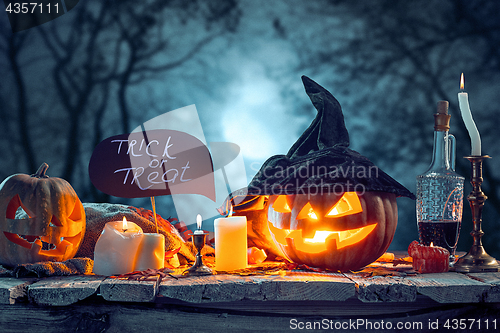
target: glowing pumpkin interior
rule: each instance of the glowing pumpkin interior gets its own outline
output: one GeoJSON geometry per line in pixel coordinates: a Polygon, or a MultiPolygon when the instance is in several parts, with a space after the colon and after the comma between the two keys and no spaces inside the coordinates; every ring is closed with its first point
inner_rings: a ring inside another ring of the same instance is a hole
{"type": "MultiPolygon", "coordinates": [[[[337,249],[356,244],[368,236],[376,227],[376,223],[353,229],[340,231],[320,230],[316,230],[312,238],[306,238],[302,236],[302,230],[281,229],[276,227],[269,221],[269,227],[271,232],[274,236],[276,242],[285,245],[287,244],[287,239],[292,239],[297,250],[309,253],[319,253],[327,250],[327,243],[331,240],[335,240],[337,249]]],[[[327,218],[336,218],[361,213],[363,209],[357,194],[354,192],[345,192],[341,198],[330,209],[325,216],[327,218]]],[[[307,219],[311,224],[319,220],[318,216],[309,202],[307,202],[297,215],[297,219],[307,219]]],[[[289,213],[292,211],[287,202],[285,195],[280,195],[274,203],[273,208],[276,212],[283,213],[289,213]]]]}
{"type": "Polygon", "coordinates": [[[28,251],[32,257],[42,261],[50,260],[50,258],[61,259],[73,257],[82,241],[85,228],[82,203],[79,200],[75,202],[74,207],[70,215],[66,217],[61,216],[62,220],[53,214],[48,225],[42,223],[35,215],[32,209],[28,208],[21,200],[17,193],[9,202],[6,209],[4,224],[2,228],[3,234],[7,240],[21,247],[18,251],[28,251]],[[28,215],[26,218],[17,219],[16,214],[20,208],[28,215]]]}

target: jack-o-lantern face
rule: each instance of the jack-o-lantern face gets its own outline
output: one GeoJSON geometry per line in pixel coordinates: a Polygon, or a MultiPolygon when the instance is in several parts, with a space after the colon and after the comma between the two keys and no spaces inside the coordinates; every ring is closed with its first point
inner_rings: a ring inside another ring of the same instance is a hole
{"type": "Polygon", "coordinates": [[[74,257],[83,239],[86,225],[85,211],[81,202],[70,184],[62,179],[45,175],[48,165],[44,163],[35,175],[16,174],[7,178],[0,186],[0,264],[12,266],[24,263],[32,263],[42,261],[62,261],[74,257]],[[26,214],[20,214],[19,208],[23,210],[26,214]]]}
{"type": "Polygon", "coordinates": [[[362,196],[352,191],[343,193],[327,193],[320,195],[285,195],[271,196],[268,212],[269,229],[277,246],[282,250],[285,256],[293,262],[302,263],[312,266],[344,271],[358,269],[372,262],[385,252],[393,238],[397,223],[397,208],[395,195],[382,192],[365,192],[362,196]]]}

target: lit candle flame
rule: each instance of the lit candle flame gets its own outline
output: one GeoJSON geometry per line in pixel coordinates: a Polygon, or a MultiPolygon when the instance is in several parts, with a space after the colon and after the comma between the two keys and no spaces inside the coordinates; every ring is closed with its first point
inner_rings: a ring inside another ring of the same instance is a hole
{"type": "Polygon", "coordinates": [[[198,230],[201,230],[202,222],[202,217],[199,213],[197,216],[197,226],[198,230]]]}
{"type": "Polygon", "coordinates": [[[459,107],[461,111],[463,121],[468,131],[469,135],[471,139],[471,156],[481,156],[481,140],[479,132],[473,119],[469,105],[468,96],[467,92],[464,91],[464,77],[462,72],[460,86],[461,90],[458,94],[459,107]]]}
{"type": "Polygon", "coordinates": [[[430,245],[430,247],[433,247],[433,242],[431,242],[430,245]]]}
{"type": "Polygon", "coordinates": [[[126,231],[128,228],[128,223],[125,216],[124,215],[122,223],[122,227],[123,231],[126,231]]]}

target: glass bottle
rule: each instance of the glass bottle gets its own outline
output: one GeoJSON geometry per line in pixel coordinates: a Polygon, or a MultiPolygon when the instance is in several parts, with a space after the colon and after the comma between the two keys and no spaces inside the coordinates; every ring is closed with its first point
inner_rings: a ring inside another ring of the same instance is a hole
{"type": "Polygon", "coordinates": [[[461,225],[463,205],[464,178],[455,172],[455,137],[449,133],[449,122],[451,117],[448,113],[448,101],[439,101],[435,117],[433,153],[431,164],[426,172],[417,176],[417,192],[416,211],[420,242],[427,246],[431,244],[445,248],[450,252],[450,265],[456,260],[454,256],[461,225]]]}

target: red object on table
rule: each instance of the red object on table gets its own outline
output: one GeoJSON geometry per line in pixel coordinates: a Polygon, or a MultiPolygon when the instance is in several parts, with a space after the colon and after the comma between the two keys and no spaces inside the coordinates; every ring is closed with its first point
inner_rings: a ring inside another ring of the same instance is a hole
{"type": "Polygon", "coordinates": [[[433,246],[426,246],[414,240],[408,247],[408,253],[413,259],[413,269],[420,273],[436,273],[447,272],[449,269],[449,251],[441,247],[433,246]]]}

